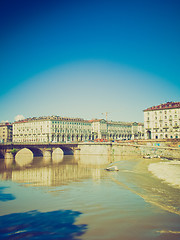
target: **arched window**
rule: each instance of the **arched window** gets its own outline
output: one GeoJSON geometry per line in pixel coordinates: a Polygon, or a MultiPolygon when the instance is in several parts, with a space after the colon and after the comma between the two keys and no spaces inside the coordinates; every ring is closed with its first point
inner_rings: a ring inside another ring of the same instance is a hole
{"type": "Polygon", "coordinates": [[[150,139],[151,139],[151,131],[147,131],[147,138],[150,139]]]}

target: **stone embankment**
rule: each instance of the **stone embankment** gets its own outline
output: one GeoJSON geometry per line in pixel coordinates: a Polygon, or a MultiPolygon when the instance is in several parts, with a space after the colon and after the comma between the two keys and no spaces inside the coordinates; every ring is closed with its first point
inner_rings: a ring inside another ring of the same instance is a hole
{"type": "Polygon", "coordinates": [[[180,139],[172,139],[166,140],[162,139],[164,140],[152,140],[136,141],[133,143],[131,144],[137,145],[141,152],[141,155],[146,156],[158,156],[163,158],[174,159],[180,160],[180,139]]]}
{"type": "Polygon", "coordinates": [[[159,157],[171,159],[176,159],[180,160],[180,141],[163,141],[165,140],[160,141],[156,141],[148,140],[150,141],[142,140],[140,141],[131,141],[127,142],[111,143],[95,143],[89,144],[82,143],[78,145],[78,152],[74,153],[76,154],[85,155],[83,154],[94,155],[108,155],[127,156],[138,156],[155,157],[159,157]]]}

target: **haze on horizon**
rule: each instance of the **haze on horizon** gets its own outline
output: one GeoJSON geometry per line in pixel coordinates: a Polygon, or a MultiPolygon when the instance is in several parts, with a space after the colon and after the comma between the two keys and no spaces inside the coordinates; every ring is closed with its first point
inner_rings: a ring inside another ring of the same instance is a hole
{"type": "Polygon", "coordinates": [[[175,0],[156,1],[150,0],[145,1],[137,0],[118,1],[114,0],[110,1],[88,1],[63,1],[54,0],[50,1],[20,0],[15,1],[9,0],[0,2],[0,23],[1,27],[0,50],[0,78],[1,82],[0,95],[0,121],[7,120],[13,122],[15,116],[20,115],[27,117],[56,115],[64,117],[80,117],[85,119],[106,118],[102,113],[108,112],[108,120],[129,121],[143,122],[143,110],[151,106],[171,101],[179,101],[180,91],[180,17],[179,13],[180,7],[180,2],[175,0]]]}

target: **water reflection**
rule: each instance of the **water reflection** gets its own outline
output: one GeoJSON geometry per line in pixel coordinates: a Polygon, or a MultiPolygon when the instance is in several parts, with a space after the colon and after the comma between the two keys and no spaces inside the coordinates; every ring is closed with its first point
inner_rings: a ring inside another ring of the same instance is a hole
{"type": "Polygon", "coordinates": [[[33,211],[22,213],[15,213],[3,216],[0,216],[0,223],[1,221],[0,230],[0,239],[49,239],[66,239],[71,240],[76,239],[83,234],[87,230],[87,225],[83,224],[75,225],[75,221],[77,217],[81,214],[81,212],[69,210],[58,210],[60,211],[45,212],[45,213],[37,211],[33,211]]]}
{"type": "Polygon", "coordinates": [[[8,158],[3,161],[3,159],[0,159],[1,163],[1,165],[0,169],[6,168],[4,169],[12,168],[12,166],[14,162],[13,158],[8,158]]]}
{"type": "Polygon", "coordinates": [[[92,155],[91,157],[88,155],[81,155],[83,156],[78,155],[80,156],[75,156],[75,159],[77,159],[79,165],[86,165],[93,166],[91,165],[95,166],[106,165],[110,163],[111,163],[112,159],[113,158],[107,155],[103,156],[97,155],[92,155]]]}
{"type": "Polygon", "coordinates": [[[8,201],[16,199],[15,198],[12,194],[3,192],[8,188],[6,187],[0,187],[0,201],[4,201],[2,202],[8,201]]]}
{"type": "Polygon", "coordinates": [[[30,164],[21,166],[15,162],[8,169],[2,166],[2,161],[0,167],[1,169],[0,178],[6,180],[1,182],[2,186],[9,186],[9,189],[1,188],[2,197],[1,206],[1,211],[0,215],[6,215],[0,218],[0,239],[16,239],[20,238],[25,239],[79,239],[115,239],[121,239],[125,240],[134,239],[138,240],[179,239],[179,232],[180,210],[179,189],[170,186],[152,175],[148,170],[149,164],[160,160],[146,159],[135,159],[128,157],[115,157],[109,158],[106,156],[84,156],[79,157],[75,156],[65,156],[56,161],[51,158],[50,159],[39,157],[34,158],[30,164]],[[109,172],[104,170],[112,161],[118,166],[119,172],[109,172]],[[10,205],[8,200],[13,200],[10,205]],[[171,212],[163,211],[162,208],[171,212]],[[20,182],[25,184],[15,184],[20,182]],[[178,214],[172,214],[173,211],[178,214]],[[39,211],[31,211],[36,209],[39,211]],[[7,195],[11,192],[12,195],[7,195]]]}
{"type": "Polygon", "coordinates": [[[63,151],[59,148],[58,148],[54,150],[52,154],[52,160],[54,163],[58,163],[63,161],[63,151]]]}
{"type": "MultiPolygon", "coordinates": [[[[17,161],[10,165],[1,169],[0,180],[11,180],[20,183],[29,183],[25,186],[58,186],[70,184],[72,182],[81,182],[86,179],[91,179],[96,182],[107,177],[115,182],[122,187],[142,197],[143,199],[171,212],[180,214],[179,203],[180,205],[179,195],[179,191],[173,188],[159,179],[155,178],[148,170],[148,166],[154,162],[159,161],[160,160],[133,159],[118,157],[113,157],[94,155],[73,156],[71,155],[61,156],[57,152],[57,157],[55,154],[50,158],[36,157],[28,164],[19,164],[17,161]],[[113,161],[118,166],[119,172],[107,172],[103,170],[113,161]]],[[[179,167],[179,163],[172,167],[179,167]]],[[[23,161],[27,163],[29,161],[23,161]]]]}
{"type": "Polygon", "coordinates": [[[29,149],[25,148],[21,150],[16,154],[15,159],[15,161],[18,165],[22,167],[23,166],[25,166],[29,164],[33,161],[33,154],[29,149]]]}
{"type": "Polygon", "coordinates": [[[80,181],[86,178],[91,178],[95,180],[99,180],[104,174],[104,168],[109,164],[111,160],[106,156],[87,156],[75,157],[71,155],[67,156],[62,156],[57,153],[50,158],[36,157],[30,162],[27,155],[27,159],[24,159],[24,156],[21,154],[14,164],[1,174],[0,178],[3,180],[11,179],[13,181],[23,183],[30,183],[27,185],[40,186],[53,186],[62,185],[66,184],[71,181],[80,181]]]}

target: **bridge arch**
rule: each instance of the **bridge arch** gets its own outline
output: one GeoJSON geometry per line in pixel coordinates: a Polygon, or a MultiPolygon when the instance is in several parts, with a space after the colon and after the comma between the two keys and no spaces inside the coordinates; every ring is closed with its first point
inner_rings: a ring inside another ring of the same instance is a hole
{"type": "Polygon", "coordinates": [[[21,148],[17,149],[17,151],[15,155],[16,157],[16,154],[20,151],[24,149],[28,149],[32,152],[34,157],[38,157],[41,156],[42,158],[43,154],[43,153],[39,148],[35,147],[23,147],[25,148],[21,148]]]}
{"type": "Polygon", "coordinates": [[[61,148],[65,156],[66,155],[74,155],[74,152],[72,148],[64,146],[61,146],[60,148],[59,146],[60,150],[61,148]]]}
{"type": "MultiPolygon", "coordinates": [[[[53,153],[55,151],[57,150],[55,149],[60,149],[62,150],[64,155],[74,155],[74,152],[72,148],[71,147],[63,146],[58,146],[55,148],[50,149],[52,150],[48,149],[53,153]]],[[[32,152],[34,157],[42,157],[44,156],[44,152],[42,148],[34,147],[28,147],[30,146],[26,147],[28,149],[32,152]]],[[[17,153],[18,152],[23,149],[25,148],[21,148],[22,149],[18,149],[17,153]]]]}
{"type": "Polygon", "coordinates": [[[41,149],[34,147],[28,147],[28,149],[32,151],[34,156],[34,157],[38,157],[41,156],[42,158],[43,154],[43,153],[41,149]]]}

